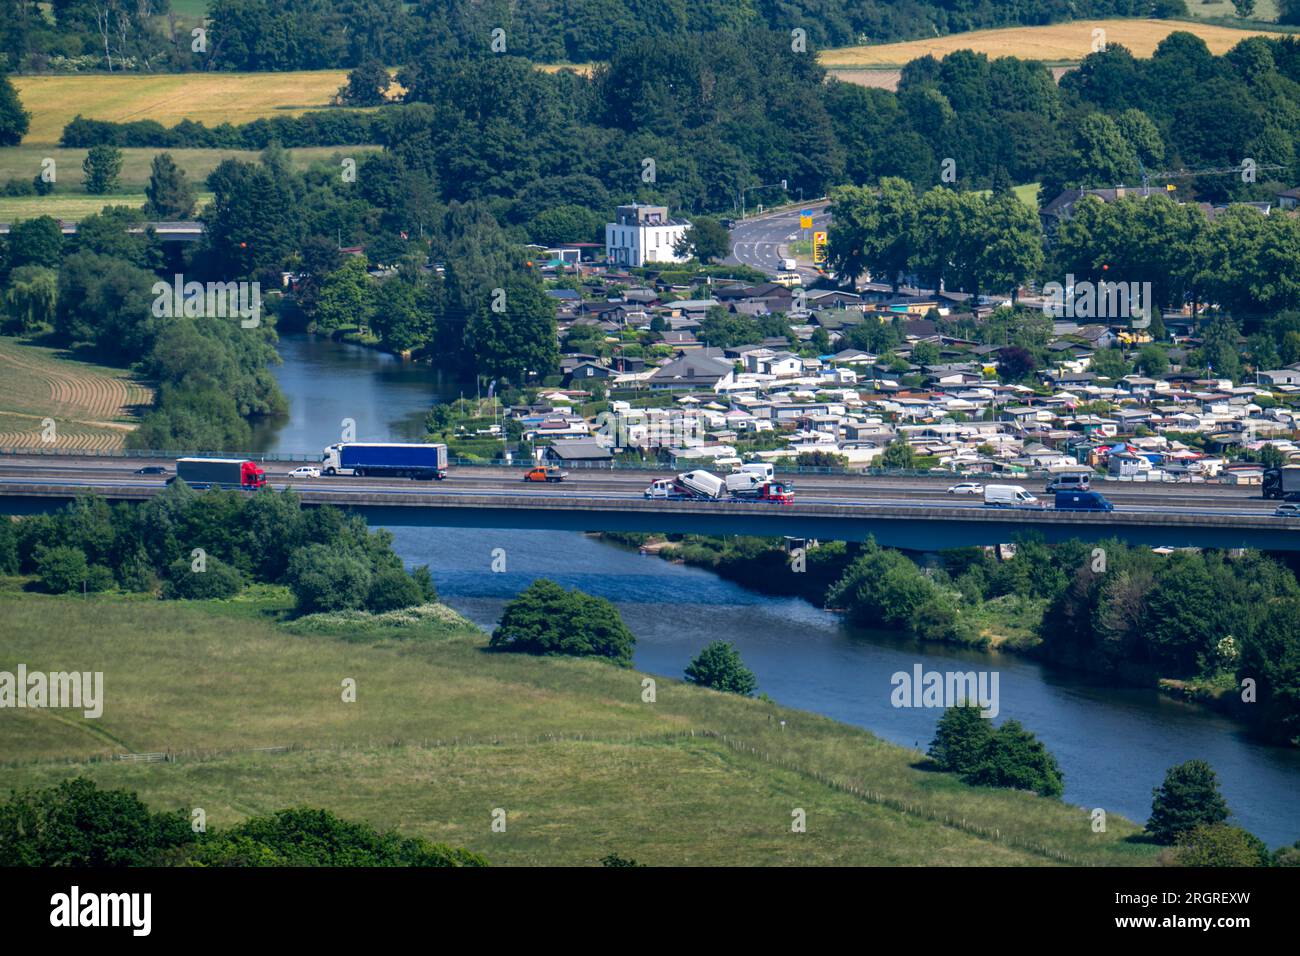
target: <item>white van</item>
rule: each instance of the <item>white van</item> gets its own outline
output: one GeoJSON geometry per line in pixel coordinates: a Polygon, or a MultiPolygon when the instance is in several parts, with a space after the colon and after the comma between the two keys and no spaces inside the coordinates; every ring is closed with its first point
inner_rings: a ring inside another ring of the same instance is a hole
{"type": "Polygon", "coordinates": [[[1050,494],[1058,491],[1069,492],[1081,492],[1090,490],[1091,473],[1081,472],[1064,472],[1057,474],[1049,475],[1045,487],[1045,491],[1050,494]]]}
{"type": "Polygon", "coordinates": [[[762,463],[748,463],[732,468],[732,474],[752,474],[765,481],[770,482],[774,480],[774,467],[772,463],[768,462],[762,463]]]}
{"type": "Polygon", "coordinates": [[[1043,503],[1023,487],[1016,485],[998,485],[993,484],[984,486],[984,502],[986,506],[1021,508],[1032,507],[1043,507],[1043,503]]]}

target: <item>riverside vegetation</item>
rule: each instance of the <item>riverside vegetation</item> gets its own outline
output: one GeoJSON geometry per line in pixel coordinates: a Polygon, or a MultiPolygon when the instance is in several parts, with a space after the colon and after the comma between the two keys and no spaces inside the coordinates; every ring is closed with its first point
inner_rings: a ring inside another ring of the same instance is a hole
{"type": "MultiPolygon", "coordinates": [[[[855,625],[905,632],[919,639],[1028,653],[1049,661],[1149,687],[1164,679],[1216,700],[1274,744],[1300,743],[1300,591],[1294,571],[1276,557],[1250,551],[1236,557],[1214,551],[1159,554],[1115,540],[1095,544],[1073,541],[1050,546],[1031,538],[1019,540],[1013,556],[999,561],[989,549],[973,548],[944,551],[924,566],[895,549],[836,542],[809,548],[799,557],[803,570],[795,573],[795,559],[778,540],[744,537],[724,539],[674,535],[659,556],[703,566],[738,584],[768,594],[801,597],[819,606],[839,610],[855,625]],[[1254,681],[1255,701],[1237,703],[1246,679],[1254,681]]],[[[614,535],[610,539],[641,544],[647,536],[614,535]]]]}

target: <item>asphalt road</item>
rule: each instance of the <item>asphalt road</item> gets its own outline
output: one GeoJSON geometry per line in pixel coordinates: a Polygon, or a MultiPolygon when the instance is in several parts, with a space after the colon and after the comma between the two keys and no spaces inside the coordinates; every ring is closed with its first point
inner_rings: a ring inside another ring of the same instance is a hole
{"type": "MultiPolygon", "coordinates": [[[[827,229],[830,217],[827,211],[828,201],[814,202],[802,207],[745,219],[736,223],[731,230],[732,255],[726,262],[746,265],[773,275],[782,271],[780,260],[789,257],[788,244],[802,237],[799,226],[800,208],[813,209],[813,231],[827,229]]],[[[803,265],[798,269],[806,285],[819,275],[815,269],[803,265]]]]}
{"type": "MultiPolygon", "coordinates": [[[[590,499],[639,498],[652,479],[671,476],[672,470],[573,470],[563,483],[522,482],[522,469],[452,466],[448,479],[441,482],[416,482],[406,479],[323,477],[316,479],[289,479],[288,472],[302,463],[268,462],[263,464],[272,487],[294,487],[335,494],[345,503],[349,494],[383,491],[388,493],[533,495],[590,499]]],[[[947,494],[955,479],[944,477],[898,477],[855,475],[778,476],[793,483],[797,503],[825,503],[866,507],[891,505],[955,508],[983,508],[981,497],[947,494]]],[[[1093,486],[1114,503],[1117,511],[1155,513],[1271,515],[1277,502],[1263,500],[1258,489],[1199,483],[1177,484],[1148,484],[1098,481],[1093,486]]],[[[175,470],[171,459],[0,457],[0,493],[6,485],[34,483],[61,486],[89,484],[125,487],[161,487],[167,476],[135,476],[134,471],[145,464],[160,464],[175,470]]],[[[1041,477],[1017,482],[1046,501],[1041,477]]]]}

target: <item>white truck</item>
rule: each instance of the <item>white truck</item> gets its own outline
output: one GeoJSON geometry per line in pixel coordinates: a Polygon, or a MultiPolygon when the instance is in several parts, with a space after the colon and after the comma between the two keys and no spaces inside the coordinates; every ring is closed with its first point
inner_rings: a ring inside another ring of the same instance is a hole
{"type": "Polygon", "coordinates": [[[780,261],[782,271],[787,272],[791,272],[796,270],[797,266],[796,260],[793,258],[782,258],[780,261]]]}
{"type": "Polygon", "coordinates": [[[984,506],[1014,508],[1022,508],[1045,507],[1041,501],[1021,486],[989,484],[984,486],[984,506]]]}

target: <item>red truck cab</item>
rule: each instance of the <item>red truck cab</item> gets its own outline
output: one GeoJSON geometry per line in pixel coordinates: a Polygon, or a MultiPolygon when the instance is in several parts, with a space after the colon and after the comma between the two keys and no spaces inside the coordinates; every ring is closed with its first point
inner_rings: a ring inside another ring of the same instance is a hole
{"type": "Polygon", "coordinates": [[[265,486],[266,480],[264,469],[253,461],[244,461],[241,466],[240,473],[240,483],[243,488],[252,489],[259,489],[265,486]]]}

